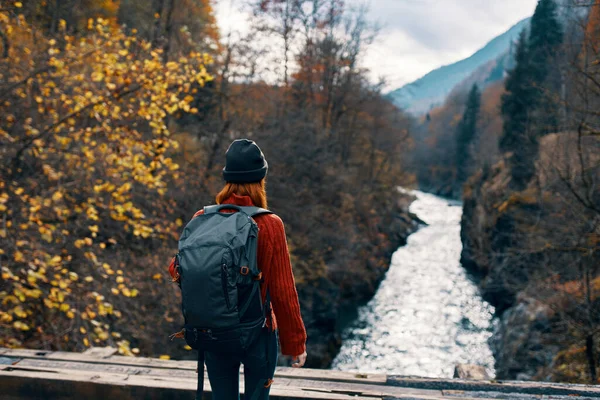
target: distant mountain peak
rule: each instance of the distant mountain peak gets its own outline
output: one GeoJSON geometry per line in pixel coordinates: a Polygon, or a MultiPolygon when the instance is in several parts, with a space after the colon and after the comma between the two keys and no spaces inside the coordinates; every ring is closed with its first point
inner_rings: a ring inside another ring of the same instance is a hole
{"type": "Polygon", "coordinates": [[[449,65],[443,66],[434,70],[417,80],[389,93],[388,97],[399,107],[415,115],[421,115],[427,112],[433,107],[441,105],[454,88],[474,73],[477,69],[490,63],[509,52],[511,45],[522,30],[528,27],[531,18],[526,18],[516,24],[507,31],[491,40],[482,48],[469,57],[449,65]]]}

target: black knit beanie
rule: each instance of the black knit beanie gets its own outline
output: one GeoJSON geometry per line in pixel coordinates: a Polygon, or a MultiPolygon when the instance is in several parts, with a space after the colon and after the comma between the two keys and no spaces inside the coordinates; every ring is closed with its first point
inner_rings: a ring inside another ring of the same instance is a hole
{"type": "Polygon", "coordinates": [[[268,170],[268,165],[261,150],[254,141],[246,139],[238,139],[231,143],[226,153],[226,165],[223,169],[223,177],[226,182],[235,183],[249,183],[261,181],[266,175],[268,170]]]}

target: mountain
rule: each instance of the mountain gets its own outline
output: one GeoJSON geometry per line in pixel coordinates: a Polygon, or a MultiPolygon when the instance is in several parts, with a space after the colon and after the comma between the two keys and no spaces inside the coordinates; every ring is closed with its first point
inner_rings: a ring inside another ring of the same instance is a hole
{"type": "Polygon", "coordinates": [[[444,66],[430,72],[421,78],[389,93],[388,97],[399,107],[413,114],[418,115],[425,113],[433,107],[442,104],[450,92],[459,84],[472,75],[479,69],[483,71],[490,69],[490,75],[484,79],[502,80],[504,68],[499,68],[505,65],[511,44],[515,41],[522,30],[528,27],[531,18],[526,18],[512,27],[506,32],[496,37],[470,57],[450,65],[444,66]]]}

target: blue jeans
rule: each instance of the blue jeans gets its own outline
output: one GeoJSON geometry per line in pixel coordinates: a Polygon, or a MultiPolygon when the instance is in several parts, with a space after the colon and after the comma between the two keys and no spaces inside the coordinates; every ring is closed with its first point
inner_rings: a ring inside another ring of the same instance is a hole
{"type": "Polygon", "coordinates": [[[228,354],[205,352],[205,362],[212,391],[212,400],[239,400],[239,379],[240,365],[244,364],[244,374],[245,400],[265,400],[269,399],[270,384],[269,380],[273,378],[278,356],[278,331],[273,332],[269,327],[263,329],[259,337],[244,354],[228,354]]]}

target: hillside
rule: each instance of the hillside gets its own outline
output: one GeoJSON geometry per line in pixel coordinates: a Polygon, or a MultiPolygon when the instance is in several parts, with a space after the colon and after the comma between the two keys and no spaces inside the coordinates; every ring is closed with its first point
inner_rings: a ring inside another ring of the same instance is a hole
{"type": "Polygon", "coordinates": [[[483,81],[495,82],[502,79],[506,57],[512,42],[516,39],[520,32],[529,25],[530,17],[521,21],[512,27],[508,31],[493,39],[488,44],[468,58],[450,65],[444,66],[430,72],[421,78],[389,93],[388,97],[399,107],[413,114],[418,115],[425,113],[433,107],[442,104],[455,87],[475,73],[479,77],[482,71],[489,71],[488,75],[484,77],[483,81]],[[501,68],[500,72],[496,67],[496,66],[501,68]]]}
{"type": "Polygon", "coordinates": [[[497,377],[501,379],[538,380],[581,382],[588,380],[588,355],[596,352],[598,347],[585,345],[589,330],[597,329],[597,316],[587,321],[585,315],[597,315],[600,299],[596,291],[600,284],[597,273],[599,262],[597,221],[598,189],[590,186],[588,194],[590,203],[580,201],[576,194],[583,182],[597,180],[600,176],[600,136],[579,136],[573,132],[547,135],[541,141],[535,179],[525,190],[516,192],[509,188],[510,171],[505,161],[501,161],[487,171],[475,174],[465,187],[462,226],[463,249],[461,261],[465,267],[480,277],[479,283],[484,298],[497,308],[499,318],[497,328],[490,343],[495,356],[497,377]],[[581,176],[581,165],[586,173],[581,176]],[[589,297],[584,301],[590,287],[589,297]]]}

